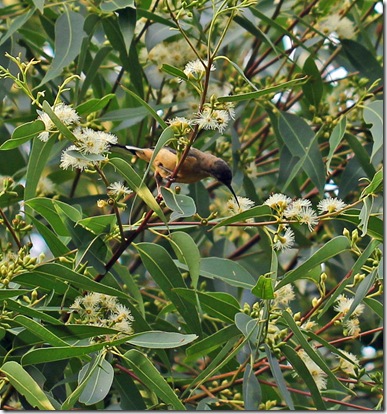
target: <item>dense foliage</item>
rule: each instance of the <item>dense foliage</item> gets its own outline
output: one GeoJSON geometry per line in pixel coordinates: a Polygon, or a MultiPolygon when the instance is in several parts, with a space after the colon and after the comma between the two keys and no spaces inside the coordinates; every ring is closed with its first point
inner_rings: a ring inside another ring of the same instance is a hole
{"type": "Polygon", "coordinates": [[[280,0],[143,0],[87,1],[3,0],[1,9],[0,66],[1,123],[0,260],[0,392],[2,409],[120,409],[125,410],[268,409],[381,409],[383,398],[382,217],[383,161],[382,94],[382,2],[323,0],[318,1],[280,0]],[[179,174],[192,146],[222,158],[231,167],[236,200],[227,187],[210,177],[193,184],[179,184],[179,174]],[[154,157],[166,145],[176,150],[178,163],[158,190],[150,165],[128,152],[116,149],[116,144],[154,147],[154,157]]]}

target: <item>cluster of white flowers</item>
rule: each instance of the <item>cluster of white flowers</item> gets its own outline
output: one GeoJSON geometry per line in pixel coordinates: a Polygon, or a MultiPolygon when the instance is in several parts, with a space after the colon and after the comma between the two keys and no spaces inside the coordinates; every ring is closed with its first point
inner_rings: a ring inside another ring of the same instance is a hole
{"type": "Polygon", "coordinates": [[[112,197],[119,198],[123,197],[123,196],[131,194],[133,192],[128,187],[124,186],[122,182],[115,182],[110,184],[107,188],[107,194],[112,197]]]}
{"type": "MultiPolygon", "coordinates": [[[[90,128],[85,128],[78,126],[72,131],[77,141],[62,152],[60,167],[63,169],[77,169],[84,170],[89,166],[104,159],[105,154],[109,151],[111,144],[117,144],[117,138],[115,135],[101,131],[97,131],[90,128]],[[95,155],[101,157],[86,157],[89,155],[95,155]]],[[[67,105],[61,103],[52,107],[53,112],[64,125],[68,126],[76,124],[81,119],[74,109],[67,105]]],[[[50,134],[57,131],[54,124],[51,120],[48,114],[42,111],[38,111],[38,117],[45,125],[45,131],[39,134],[38,138],[45,142],[49,139],[50,134]]]]}
{"type": "MultiPolygon", "coordinates": [[[[205,74],[208,63],[207,61],[201,61],[200,59],[196,59],[198,60],[188,62],[185,66],[184,71],[185,75],[190,79],[201,79],[205,74]]],[[[209,67],[210,71],[215,71],[216,67],[212,64],[210,68],[209,67]]]]}
{"type": "MultiPolygon", "coordinates": [[[[163,42],[159,43],[148,52],[147,54],[147,58],[154,63],[158,65],[164,64],[168,64],[177,67],[182,67],[187,62],[195,59],[196,56],[193,50],[190,48],[185,39],[181,39],[171,42],[163,42]]],[[[146,57],[143,55],[147,52],[144,49],[140,57],[143,61],[146,57]]]]}
{"type": "MultiPolygon", "coordinates": [[[[361,331],[360,326],[359,316],[363,313],[364,309],[364,304],[358,304],[350,316],[343,324],[344,330],[344,334],[348,336],[355,336],[355,337],[359,335],[361,331]]],[[[333,309],[339,313],[340,319],[344,318],[349,311],[355,298],[348,298],[342,294],[338,296],[336,301],[337,305],[333,309]]]]}
{"type": "MultiPolygon", "coordinates": [[[[76,111],[70,106],[63,103],[60,103],[51,108],[54,113],[64,125],[69,126],[78,122],[80,118],[76,111]]],[[[45,142],[49,139],[50,133],[57,132],[56,128],[54,124],[49,116],[46,112],[38,110],[38,119],[44,123],[45,127],[45,131],[41,132],[37,137],[44,142],[45,142]]]]}
{"type": "Polygon", "coordinates": [[[350,39],[354,37],[355,33],[354,25],[352,21],[346,17],[343,17],[336,13],[327,17],[318,24],[319,30],[328,36],[336,32],[339,38],[350,39]]]}
{"type": "Polygon", "coordinates": [[[289,303],[289,302],[294,300],[295,296],[293,288],[291,284],[287,284],[276,291],[274,293],[273,307],[277,307],[281,305],[286,307],[289,303]]]}
{"type": "MultiPolygon", "coordinates": [[[[316,211],[312,207],[310,200],[304,199],[298,199],[294,200],[283,194],[277,193],[270,196],[263,204],[267,205],[276,212],[279,220],[296,220],[298,223],[307,225],[310,232],[312,232],[319,221],[316,211]]],[[[281,224],[274,238],[274,248],[277,250],[284,250],[293,246],[294,242],[294,233],[287,225],[281,224]]],[[[341,200],[337,198],[330,198],[322,200],[318,203],[317,208],[321,214],[326,213],[332,214],[340,211],[346,207],[346,204],[341,200]]]]}
{"type": "Polygon", "coordinates": [[[238,204],[237,202],[234,198],[230,198],[227,203],[227,208],[230,212],[231,213],[235,215],[243,212],[250,209],[254,206],[255,203],[247,197],[237,196],[238,204]]]}
{"type": "Polygon", "coordinates": [[[80,317],[76,319],[76,323],[85,324],[109,328],[119,331],[122,335],[129,335],[133,333],[132,324],[133,320],[134,320],[129,309],[123,305],[119,303],[116,297],[95,292],[91,292],[84,296],[77,297],[74,302],[69,308],[80,317]]]}
{"type": "Polygon", "coordinates": [[[326,380],[327,375],[310,357],[305,351],[305,350],[302,349],[298,351],[298,354],[305,364],[311,375],[316,384],[317,388],[321,391],[327,388],[327,378],[326,380]]]}
{"type": "Polygon", "coordinates": [[[196,117],[192,122],[197,125],[198,125],[199,129],[210,130],[217,130],[222,134],[226,129],[230,120],[234,118],[235,114],[234,108],[232,103],[223,103],[223,108],[215,109],[210,106],[212,105],[205,105],[202,111],[198,113],[196,117]]]}

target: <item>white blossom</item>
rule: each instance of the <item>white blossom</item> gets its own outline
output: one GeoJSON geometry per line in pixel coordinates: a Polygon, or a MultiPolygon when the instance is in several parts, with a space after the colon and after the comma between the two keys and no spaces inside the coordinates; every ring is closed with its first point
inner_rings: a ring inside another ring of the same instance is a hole
{"type": "MultiPolygon", "coordinates": [[[[206,61],[201,61],[200,59],[196,59],[196,60],[188,62],[185,67],[184,70],[185,75],[188,77],[200,78],[205,74],[206,70],[206,66],[208,66],[208,62],[206,61]]],[[[210,68],[210,71],[215,71],[215,66],[212,64],[210,68]]]]}
{"type": "Polygon", "coordinates": [[[124,183],[118,182],[113,182],[115,183],[111,183],[107,188],[108,192],[106,193],[111,196],[121,197],[128,194],[132,193],[132,190],[131,190],[127,187],[122,184],[124,183]]]}
{"type": "Polygon", "coordinates": [[[306,224],[311,232],[312,232],[314,228],[318,223],[319,221],[317,217],[316,213],[312,208],[308,207],[302,207],[300,212],[298,216],[298,221],[302,224],[306,224]]]}
{"type": "Polygon", "coordinates": [[[60,168],[61,168],[66,170],[70,168],[73,169],[78,169],[82,171],[87,168],[90,162],[89,161],[84,159],[80,156],[78,157],[74,155],[69,154],[69,151],[78,151],[78,148],[74,145],[72,145],[63,151],[61,157],[60,168]]]}
{"type": "Polygon", "coordinates": [[[276,250],[280,250],[278,251],[285,250],[291,248],[294,244],[295,237],[292,229],[288,227],[286,227],[285,232],[282,234],[276,234],[274,238],[274,243],[273,248],[276,250]]]}
{"type": "MultiPolygon", "coordinates": [[[[354,298],[348,298],[343,294],[342,294],[337,297],[336,302],[337,303],[334,309],[336,311],[343,314],[344,317],[349,311],[354,300],[354,298]]],[[[364,308],[364,304],[358,304],[353,312],[351,316],[356,317],[360,316],[363,312],[364,308]]]]}
{"type": "MultiPolygon", "coordinates": [[[[64,125],[68,126],[78,122],[80,118],[76,111],[70,106],[63,103],[60,103],[51,108],[55,114],[64,125]]],[[[45,131],[39,134],[38,138],[45,142],[48,140],[50,132],[56,131],[56,127],[47,113],[43,111],[38,111],[38,119],[44,123],[45,127],[45,131]]]]}
{"type": "Polygon", "coordinates": [[[326,212],[331,213],[339,211],[345,208],[346,207],[346,203],[344,203],[341,199],[328,197],[329,198],[321,200],[318,204],[317,207],[320,213],[322,213],[326,212]]]}
{"type": "Polygon", "coordinates": [[[284,194],[277,193],[272,195],[263,203],[274,209],[277,209],[281,211],[285,210],[288,205],[292,202],[292,199],[284,194]]]}

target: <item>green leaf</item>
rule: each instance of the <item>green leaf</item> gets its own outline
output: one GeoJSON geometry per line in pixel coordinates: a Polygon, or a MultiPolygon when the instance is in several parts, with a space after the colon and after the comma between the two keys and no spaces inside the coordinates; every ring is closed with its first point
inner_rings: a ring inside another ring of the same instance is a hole
{"type": "Polygon", "coordinates": [[[71,236],[68,230],[58,214],[57,207],[61,207],[65,212],[66,210],[67,215],[72,217],[75,221],[79,221],[81,218],[79,211],[75,208],[63,202],[43,197],[39,197],[33,198],[25,202],[25,204],[34,210],[44,218],[51,226],[56,233],[61,236],[71,236]]]}
{"type": "Polygon", "coordinates": [[[45,127],[44,123],[40,120],[34,120],[36,121],[29,122],[19,126],[14,130],[10,139],[6,141],[0,146],[0,150],[9,150],[17,147],[31,140],[36,137],[39,133],[44,131],[45,127]]]}
{"type": "MultiPolygon", "coordinates": [[[[49,323],[53,325],[63,325],[58,319],[51,316],[48,313],[40,311],[39,309],[35,309],[31,307],[23,305],[17,301],[12,299],[8,299],[6,303],[6,308],[13,311],[25,316],[30,316],[30,317],[40,321],[44,321],[49,323]]],[[[35,281],[37,282],[31,284],[35,289],[39,282],[40,281],[35,281]]],[[[68,293],[69,289],[66,285],[65,288],[67,290],[62,290],[62,293],[68,293]]],[[[14,279],[18,284],[19,281],[17,275],[14,279]]],[[[58,291],[61,290],[59,286],[58,291]]]]}
{"type": "Polygon", "coordinates": [[[2,301],[5,299],[11,298],[15,298],[21,295],[24,295],[30,292],[30,290],[24,289],[5,289],[7,290],[2,289],[1,291],[0,289],[0,301],[2,301]]]}
{"type": "Polygon", "coordinates": [[[194,304],[199,300],[202,309],[211,316],[226,322],[234,322],[235,314],[240,311],[240,306],[238,302],[234,297],[227,293],[221,292],[206,292],[194,291],[190,289],[176,288],[173,290],[183,298],[194,304]]]}
{"type": "MultiPolygon", "coordinates": [[[[270,219],[271,214],[271,210],[269,206],[265,205],[257,206],[237,214],[231,217],[229,217],[221,221],[213,227],[212,231],[213,230],[219,227],[226,226],[230,224],[238,222],[242,222],[248,219],[253,218],[261,218],[270,219]]],[[[245,224],[248,226],[248,223],[245,224]]]]}
{"type": "Polygon", "coordinates": [[[361,197],[368,195],[376,194],[382,191],[383,187],[383,167],[375,173],[373,177],[371,182],[365,187],[361,194],[361,197]]]}
{"type": "Polygon", "coordinates": [[[371,157],[371,161],[377,152],[382,148],[383,144],[384,131],[383,124],[383,101],[378,100],[369,103],[365,105],[363,112],[363,116],[364,120],[367,124],[372,124],[370,129],[374,142],[371,157]]]}
{"type": "Polygon", "coordinates": [[[369,307],[383,320],[384,316],[384,308],[382,303],[372,298],[366,298],[366,296],[363,300],[365,304],[369,307]]]}
{"type": "Polygon", "coordinates": [[[42,80],[39,86],[40,86],[57,77],[62,73],[63,69],[73,62],[80,52],[83,38],[85,34],[83,30],[84,18],[81,14],[69,10],[65,8],[63,13],[58,18],[55,23],[55,51],[52,63],[42,80]]]}
{"type": "Polygon", "coordinates": [[[281,346],[281,351],[283,352],[287,359],[304,383],[307,386],[311,393],[311,396],[315,404],[316,409],[325,411],[326,409],[324,402],[313,378],[305,364],[302,360],[298,355],[296,351],[288,345],[281,346]]]}
{"type": "Polygon", "coordinates": [[[250,341],[252,346],[256,347],[256,344],[259,332],[259,323],[258,319],[253,318],[249,315],[242,312],[240,312],[235,315],[235,323],[236,327],[240,330],[246,339],[250,341]]]}
{"type": "Polygon", "coordinates": [[[357,289],[349,310],[348,311],[345,315],[343,322],[344,323],[347,321],[355,310],[358,305],[362,302],[367,294],[368,294],[371,287],[374,283],[375,279],[377,276],[377,268],[373,268],[373,269],[370,274],[367,275],[360,283],[357,289]]]}
{"type": "Polygon", "coordinates": [[[107,12],[111,12],[128,7],[135,7],[134,2],[134,0],[105,0],[101,2],[100,6],[99,6],[102,11],[107,12]]]}
{"type": "Polygon", "coordinates": [[[22,364],[25,365],[37,364],[55,361],[65,360],[70,358],[79,357],[84,357],[89,358],[89,354],[96,352],[106,347],[110,347],[117,346],[127,341],[128,337],[123,337],[119,339],[87,345],[83,345],[79,346],[75,345],[68,346],[32,349],[23,355],[22,360],[22,364]]]}
{"type": "Polygon", "coordinates": [[[134,0],[130,0],[125,7],[120,9],[118,12],[118,23],[120,30],[122,34],[126,49],[129,52],[131,48],[135,28],[136,24],[136,11],[135,7],[134,0]]]}
{"type": "Polygon", "coordinates": [[[283,141],[291,153],[295,157],[299,157],[302,164],[298,166],[301,167],[316,186],[321,195],[325,184],[325,168],[315,135],[313,131],[304,119],[292,114],[284,112],[280,112],[279,125],[279,131],[283,141]]]}
{"type": "Polygon", "coordinates": [[[66,255],[70,250],[60,239],[58,236],[45,225],[35,218],[33,216],[29,215],[31,222],[42,237],[43,238],[54,257],[58,257],[66,255]]]}
{"type": "Polygon", "coordinates": [[[265,342],[264,346],[267,357],[270,367],[270,369],[277,384],[279,390],[287,405],[290,410],[295,410],[294,404],[290,393],[288,389],[281,369],[278,361],[272,353],[268,345],[265,342]]]}
{"type": "Polygon", "coordinates": [[[350,390],[342,384],[337,378],[334,374],[331,369],[326,363],[323,358],[318,351],[313,348],[303,334],[300,329],[295,322],[293,318],[287,311],[283,311],[282,316],[285,320],[289,328],[293,333],[297,339],[301,346],[301,347],[307,354],[327,375],[334,385],[336,390],[341,390],[347,393],[350,390]]]}
{"type": "Polygon", "coordinates": [[[76,224],[81,226],[90,231],[94,234],[98,235],[107,233],[111,232],[115,225],[116,225],[117,219],[116,215],[112,214],[103,215],[85,218],[78,221],[76,224]]]}
{"type": "Polygon", "coordinates": [[[72,409],[80,397],[83,391],[87,386],[89,381],[92,377],[97,367],[101,364],[105,357],[105,353],[99,353],[93,358],[93,362],[92,366],[88,365],[90,368],[85,374],[82,381],[78,385],[71,393],[66,399],[61,406],[61,410],[68,410],[72,409]]]}
{"type": "Polygon", "coordinates": [[[126,92],[141,104],[154,119],[158,122],[162,129],[166,129],[168,125],[165,122],[150,105],[139,96],[135,93],[129,89],[123,86],[122,87],[125,91],[126,92]]]}
{"type": "Polygon", "coordinates": [[[126,374],[119,373],[115,375],[113,383],[114,388],[118,391],[120,399],[120,406],[121,410],[126,411],[145,411],[147,408],[145,404],[144,400],[139,390],[131,377],[126,374]]]}
{"type": "Polygon", "coordinates": [[[55,409],[46,395],[35,381],[21,365],[14,361],[7,361],[0,369],[7,378],[13,387],[23,396],[24,396],[30,405],[40,410],[55,410],[55,409]]]}
{"type": "Polygon", "coordinates": [[[368,223],[372,209],[373,205],[373,200],[371,197],[367,197],[363,199],[363,204],[359,214],[359,218],[360,222],[359,223],[358,228],[362,230],[361,237],[364,237],[367,233],[368,227],[368,223]]]}
{"type": "Polygon", "coordinates": [[[272,280],[269,273],[269,275],[263,275],[259,276],[257,283],[254,287],[253,286],[252,292],[255,296],[261,299],[274,299],[274,295],[273,284],[272,280]]]}
{"type": "Polygon", "coordinates": [[[198,247],[195,242],[189,234],[178,231],[174,231],[169,237],[170,243],[179,261],[187,265],[189,270],[193,288],[196,289],[198,284],[200,269],[200,253],[198,247]]]}
{"type": "Polygon", "coordinates": [[[104,359],[95,365],[92,362],[85,364],[79,372],[78,377],[78,383],[81,384],[90,370],[90,374],[79,398],[79,402],[80,402],[86,405],[93,405],[103,400],[109,392],[114,378],[114,371],[112,365],[104,359]]]}
{"type": "Polygon", "coordinates": [[[26,11],[26,13],[21,14],[15,17],[12,17],[10,27],[9,25],[8,30],[4,33],[0,39],[0,45],[2,45],[15,33],[21,28],[23,27],[28,20],[32,17],[36,10],[35,6],[30,8],[30,9],[26,11]]]}
{"type": "Polygon", "coordinates": [[[155,331],[149,331],[132,336],[127,342],[135,346],[136,346],[154,349],[158,348],[163,349],[175,348],[186,345],[192,342],[197,339],[197,335],[193,334],[182,334],[173,332],[155,331]]]}
{"type": "Polygon", "coordinates": [[[98,283],[86,276],[76,272],[60,264],[54,263],[48,263],[36,267],[33,271],[21,274],[17,276],[19,283],[21,282],[25,284],[28,283],[34,285],[34,277],[41,276],[45,276],[52,279],[58,279],[79,288],[94,292],[96,292],[127,299],[127,294],[116,289],[102,284],[103,283],[98,283]]]}
{"type": "Polygon", "coordinates": [[[127,162],[120,158],[114,158],[109,161],[118,171],[122,176],[131,188],[158,216],[165,224],[167,221],[162,210],[150,191],[141,178],[127,162]]]}
{"type": "Polygon", "coordinates": [[[342,49],[347,58],[354,68],[360,72],[360,76],[363,76],[369,79],[371,84],[378,79],[383,80],[384,76],[383,69],[371,51],[358,42],[348,39],[341,39],[342,49]]]}
{"type": "Polygon", "coordinates": [[[152,391],[165,403],[170,405],[175,410],[187,410],[172,389],[146,356],[142,353],[134,349],[124,353],[124,359],[134,373],[147,388],[152,391]]]}
{"type": "Polygon", "coordinates": [[[108,94],[101,98],[94,98],[87,101],[77,106],[76,109],[77,113],[81,116],[85,116],[90,114],[101,110],[106,107],[106,105],[116,96],[113,94],[108,94]]]}
{"type": "MultiPolygon", "coordinates": [[[[112,50],[112,46],[105,46],[100,48],[92,60],[88,59],[86,60],[87,68],[85,66],[84,72],[86,72],[86,76],[82,83],[82,86],[79,93],[78,100],[81,100],[87,93],[93,83],[99,74],[99,70],[104,60],[112,50]]],[[[106,101],[106,96],[102,98],[100,103],[98,105],[94,105],[93,111],[96,111],[95,107],[101,107],[101,109],[107,104],[114,95],[110,93],[110,98],[106,101]]],[[[83,42],[89,45],[91,39],[85,38],[83,42]]],[[[82,110],[85,110],[85,107],[80,106],[82,110]]],[[[78,112],[80,116],[82,112],[78,112]]]]}
{"type": "Polygon", "coordinates": [[[165,187],[161,187],[161,193],[163,197],[164,201],[167,206],[172,212],[170,217],[170,221],[175,221],[182,217],[192,217],[196,212],[196,206],[192,198],[188,196],[184,195],[177,194],[172,190],[165,187]]]}
{"type": "Polygon", "coordinates": [[[346,133],[345,138],[355,155],[356,159],[359,163],[364,171],[370,179],[373,177],[376,171],[375,168],[371,162],[369,154],[364,146],[360,142],[358,138],[352,134],[346,133]]]}
{"type": "Polygon", "coordinates": [[[162,64],[161,69],[164,72],[170,75],[183,80],[188,81],[188,78],[184,72],[184,71],[181,70],[171,65],[167,64],[162,64]]]}
{"type": "Polygon", "coordinates": [[[329,171],[330,164],[333,156],[345,133],[346,128],[347,120],[345,116],[342,116],[339,122],[338,123],[334,128],[330,136],[329,141],[329,151],[326,162],[326,171],[329,171]]]}
{"type": "Polygon", "coordinates": [[[326,243],[309,258],[296,269],[285,273],[284,278],[276,285],[275,290],[277,290],[289,283],[293,282],[304,277],[309,271],[325,262],[331,258],[346,251],[350,248],[350,242],[347,237],[343,236],[337,236],[326,243]]]}
{"type": "Polygon", "coordinates": [[[367,246],[363,251],[356,261],[351,270],[351,277],[341,282],[337,288],[325,304],[318,315],[318,320],[331,308],[333,304],[337,299],[337,298],[345,289],[347,284],[353,284],[353,277],[358,273],[359,273],[362,267],[373,253],[377,247],[381,243],[377,240],[371,240],[367,246]]]}
{"type": "Polygon", "coordinates": [[[240,335],[240,331],[236,327],[234,324],[225,327],[217,331],[213,334],[203,339],[188,347],[186,350],[187,355],[189,360],[196,360],[198,357],[207,355],[223,345],[226,342],[240,335]]]}
{"type": "Polygon", "coordinates": [[[250,411],[258,410],[259,405],[262,400],[262,393],[260,385],[256,376],[254,372],[254,368],[248,363],[245,368],[245,371],[243,377],[243,384],[242,386],[243,392],[244,410],[252,410],[250,411]]]}
{"type": "Polygon", "coordinates": [[[58,337],[40,323],[23,315],[17,315],[14,319],[14,321],[29,330],[33,334],[49,344],[55,346],[66,346],[70,345],[58,337]]]}
{"type": "Polygon", "coordinates": [[[206,258],[202,258],[200,265],[200,274],[205,277],[212,279],[214,278],[219,279],[232,286],[246,288],[251,290],[256,283],[256,281],[252,275],[242,266],[239,263],[226,259],[214,257],[210,257],[206,258]]]}
{"type": "MultiPolygon", "coordinates": [[[[383,241],[383,221],[379,218],[371,215],[368,219],[367,234],[371,237],[375,238],[380,241],[383,241]]],[[[359,226],[360,222],[359,214],[360,216],[360,210],[350,209],[341,214],[337,218],[340,220],[347,221],[359,226]]]]}
{"type": "Polygon", "coordinates": [[[220,102],[238,102],[246,100],[257,99],[263,96],[274,93],[279,91],[283,92],[284,90],[292,88],[295,86],[302,85],[307,81],[308,77],[306,76],[301,78],[292,80],[278,85],[252,92],[242,94],[219,97],[218,100],[220,102]]]}
{"type": "Polygon", "coordinates": [[[29,158],[27,169],[25,189],[24,196],[24,200],[26,201],[36,196],[36,189],[39,181],[41,177],[42,173],[48,162],[51,150],[54,144],[55,140],[51,139],[50,138],[47,142],[43,142],[37,138],[32,141],[32,148],[30,153],[29,158]]]}
{"type": "Polygon", "coordinates": [[[323,83],[320,72],[315,63],[314,59],[311,54],[306,60],[303,67],[303,72],[310,77],[308,80],[302,87],[305,96],[309,103],[313,105],[317,108],[322,99],[323,93],[323,83]]]}
{"type": "Polygon", "coordinates": [[[187,325],[186,329],[188,332],[199,333],[201,332],[201,327],[196,307],[185,301],[178,295],[174,292],[173,288],[186,288],[186,286],[182,276],[166,249],[158,245],[150,243],[140,243],[135,246],[140,255],[142,262],[153,278],[173,304],[184,319],[187,325]]]}

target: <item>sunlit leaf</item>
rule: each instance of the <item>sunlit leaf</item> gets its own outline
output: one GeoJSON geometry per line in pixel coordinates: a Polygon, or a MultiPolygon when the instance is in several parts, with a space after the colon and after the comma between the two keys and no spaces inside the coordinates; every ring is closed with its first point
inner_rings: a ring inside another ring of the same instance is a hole
{"type": "Polygon", "coordinates": [[[190,334],[182,334],[173,332],[153,331],[149,331],[132,336],[127,342],[133,345],[141,347],[152,348],[159,348],[163,349],[174,348],[187,345],[196,339],[198,335],[190,334]]]}
{"type": "Polygon", "coordinates": [[[26,142],[27,142],[36,137],[39,133],[44,131],[45,127],[43,122],[39,120],[36,120],[19,126],[13,132],[10,140],[5,141],[0,147],[0,150],[7,150],[15,148],[21,145],[26,142]]]}
{"type": "Polygon", "coordinates": [[[31,406],[41,410],[55,410],[55,409],[47,396],[31,376],[21,365],[14,361],[9,361],[0,367],[0,371],[4,374],[12,385],[20,394],[24,396],[31,406]]]}

